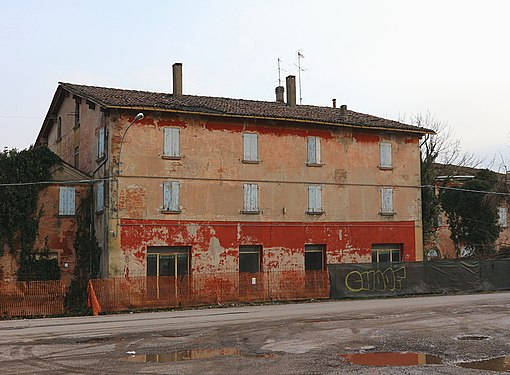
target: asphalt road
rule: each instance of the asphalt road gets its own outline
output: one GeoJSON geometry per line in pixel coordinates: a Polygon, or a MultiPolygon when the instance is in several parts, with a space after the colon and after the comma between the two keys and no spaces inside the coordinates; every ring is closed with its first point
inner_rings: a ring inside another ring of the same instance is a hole
{"type": "Polygon", "coordinates": [[[458,366],[459,362],[510,355],[510,293],[327,302],[253,306],[85,317],[0,321],[0,374],[128,374],[133,373],[156,374],[288,374],[395,373],[417,374],[426,373],[480,373],[480,371],[464,369],[458,366]],[[443,363],[408,366],[370,367],[350,364],[340,355],[376,351],[387,352],[413,352],[438,356],[443,363]]]}

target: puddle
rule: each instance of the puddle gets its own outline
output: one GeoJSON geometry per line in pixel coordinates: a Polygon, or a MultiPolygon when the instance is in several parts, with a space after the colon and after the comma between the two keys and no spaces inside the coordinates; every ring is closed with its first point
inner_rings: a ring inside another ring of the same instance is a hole
{"type": "Polygon", "coordinates": [[[358,365],[377,366],[407,366],[431,364],[442,364],[442,359],[438,356],[421,353],[397,352],[375,352],[373,353],[340,354],[342,355],[339,355],[352,364],[358,365]]]}
{"type": "Polygon", "coordinates": [[[209,359],[224,356],[239,356],[261,358],[271,358],[274,356],[270,353],[256,354],[243,353],[240,349],[234,348],[224,348],[220,349],[192,349],[162,354],[152,354],[130,355],[121,360],[128,362],[151,363],[175,362],[202,359],[209,359]]]}
{"type": "Polygon", "coordinates": [[[461,336],[459,336],[458,335],[457,340],[487,340],[491,338],[490,336],[484,335],[465,335],[461,336]]]}
{"type": "Polygon", "coordinates": [[[503,357],[499,357],[485,360],[473,361],[469,362],[457,363],[457,365],[464,368],[486,370],[493,371],[506,372],[510,372],[510,356],[505,356],[503,357]]]}

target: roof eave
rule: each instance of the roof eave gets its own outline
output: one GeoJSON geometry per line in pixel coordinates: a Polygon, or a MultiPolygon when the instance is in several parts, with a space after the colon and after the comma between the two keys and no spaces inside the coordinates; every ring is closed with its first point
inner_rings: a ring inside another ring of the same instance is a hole
{"type": "Polygon", "coordinates": [[[168,109],[155,107],[133,106],[126,106],[104,105],[102,106],[109,109],[142,111],[155,111],[171,113],[179,113],[193,115],[198,115],[218,117],[223,117],[247,119],[294,122],[310,124],[317,124],[329,126],[344,127],[361,129],[390,131],[417,134],[423,135],[428,134],[435,135],[434,131],[427,129],[402,129],[377,126],[368,126],[361,124],[340,123],[316,120],[314,121],[302,119],[279,117],[248,115],[240,115],[221,113],[215,113],[195,111],[189,111],[178,109],[168,109]]]}

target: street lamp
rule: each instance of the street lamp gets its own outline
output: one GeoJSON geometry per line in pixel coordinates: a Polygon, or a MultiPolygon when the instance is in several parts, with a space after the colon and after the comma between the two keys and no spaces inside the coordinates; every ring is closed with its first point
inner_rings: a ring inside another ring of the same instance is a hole
{"type": "Polygon", "coordinates": [[[141,112],[137,114],[128,126],[124,132],[120,143],[120,147],[118,161],[117,163],[118,167],[117,173],[120,177],[121,169],[121,155],[124,139],[129,129],[135,122],[143,119],[144,118],[144,114],[141,112]]]}

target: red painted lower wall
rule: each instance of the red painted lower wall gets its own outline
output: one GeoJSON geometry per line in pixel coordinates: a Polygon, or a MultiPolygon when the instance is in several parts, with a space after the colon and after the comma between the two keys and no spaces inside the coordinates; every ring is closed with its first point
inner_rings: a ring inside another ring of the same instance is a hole
{"type": "Polygon", "coordinates": [[[238,272],[238,250],[240,245],[262,245],[263,249],[262,269],[304,269],[304,244],[321,244],[326,246],[326,260],[327,264],[371,262],[372,244],[399,244],[403,251],[402,261],[416,261],[415,240],[415,222],[319,223],[255,222],[234,222],[142,220],[122,219],[121,224],[121,249],[123,253],[122,259],[126,259],[124,275],[145,275],[145,260],[148,246],[191,246],[191,273],[222,272],[238,272]]]}

